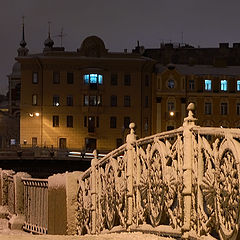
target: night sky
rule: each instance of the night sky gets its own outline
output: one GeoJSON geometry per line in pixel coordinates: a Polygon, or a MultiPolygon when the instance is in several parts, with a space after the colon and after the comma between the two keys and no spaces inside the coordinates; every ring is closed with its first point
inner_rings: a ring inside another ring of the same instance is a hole
{"type": "Polygon", "coordinates": [[[240,0],[234,0],[227,1],[221,0],[171,0],[122,0],[118,1],[114,0],[9,0],[7,1],[1,0],[0,13],[1,38],[0,51],[1,55],[0,74],[0,93],[6,93],[8,84],[6,75],[10,74],[21,38],[21,26],[22,16],[25,15],[25,39],[28,47],[31,53],[41,52],[43,48],[43,42],[47,38],[48,26],[48,21],[51,21],[51,34],[56,46],[60,46],[60,38],[52,36],[59,35],[62,27],[66,35],[63,39],[63,45],[66,50],[75,50],[80,47],[82,41],[89,35],[97,35],[103,39],[107,48],[111,51],[122,51],[126,48],[130,51],[136,44],[137,40],[147,48],[158,48],[161,42],[182,42],[182,31],[183,33],[183,42],[191,44],[197,47],[217,47],[219,42],[229,42],[231,47],[233,42],[240,42],[240,0]]]}

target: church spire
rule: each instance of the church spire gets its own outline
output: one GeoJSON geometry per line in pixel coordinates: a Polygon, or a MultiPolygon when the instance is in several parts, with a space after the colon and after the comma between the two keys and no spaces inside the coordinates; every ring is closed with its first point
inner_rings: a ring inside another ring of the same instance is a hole
{"type": "Polygon", "coordinates": [[[25,18],[23,15],[22,20],[22,40],[20,42],[20,48],[18,50],[18,56],[25,56],[27,55],[29,50],[26,48],[27,42],[26,44],[25,37],[25,33],[24,22],[24,18],[25,18]]]}

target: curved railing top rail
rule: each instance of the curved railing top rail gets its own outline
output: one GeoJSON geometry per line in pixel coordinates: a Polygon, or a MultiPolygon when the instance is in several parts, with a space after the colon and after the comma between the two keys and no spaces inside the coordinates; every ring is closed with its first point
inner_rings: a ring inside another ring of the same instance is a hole
{"type": "Polygon", "coordinates": [[[240,129],[236,128],[223,128],[211,127],[207,127],[193,126],[191,130],[199,134],[204,135],[209,135],[222,136],[231,135],[231,136],[236,138],[240,138],[240,129]]]}
{"type": "MultiPolygon", "coordinates": [[[[179,127],[178,129],[168,131],[159,133],[143,138],[139,139],[136,141],[136,145],[141,145],[151,143],[153,142],[155,138],[162,139],[173,137],[179,134],[182,134],[183,130],[183,127],[179,127]]],[[[96,166],[100,166],[106,163],[110,158],[115,157],[121,153],[126,149],[127,144],[126,143],[124,144],[118,148],[112,151],[102,158],[100,160],[96,165],[96,166]]],[[[83,173],[82,178],[83,179],[90,175],[91,168],[89,168],[83,173]]]]}

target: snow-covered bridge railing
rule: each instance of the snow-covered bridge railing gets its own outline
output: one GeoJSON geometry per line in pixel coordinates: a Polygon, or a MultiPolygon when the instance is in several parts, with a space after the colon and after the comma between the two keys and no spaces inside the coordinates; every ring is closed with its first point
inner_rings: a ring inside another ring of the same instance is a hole
{"type": "Polygon", "coordinates": [[[188,116],[184,120],[183,126],[178,129],[137,140],[134,131],[134,123],[129,124],[131,131],[126,140],[126,144],[115,150],[98,161],[96,153],[90,168],[84,173],[79,181],[77,222],[79,234],[89,233],[93,234],[100,233],[107,230],[112,231],[136,231],[155,232],[160,234],[180,236],[184,238],[197,237],[204,235],[210,235],[217,238],[235,240],[239,238],[240,211],[240,129],[204,128],[195,125],[196,120],[193,116],[193,103],[188,106],[188,116]],[[205,135],[210,135],[212,140],[208,141],[205,135]]]}
{"type": "Polygon", "coordinates": [[[24,214],[26,219],[23,228],[24,229],[31,232],[41,234],[45,234],[47,233],[48,223],[48,179],[25,178],[22,178],[23,183],[24,187],[24,214]]]}

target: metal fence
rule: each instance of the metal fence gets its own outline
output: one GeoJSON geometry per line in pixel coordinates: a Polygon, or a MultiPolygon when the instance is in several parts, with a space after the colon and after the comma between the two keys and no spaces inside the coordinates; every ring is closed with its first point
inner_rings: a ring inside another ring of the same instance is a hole
{"type": "Polygon", "coordinates": [[[23,227],[24,230],[40,234],[46,234],[48,230],[48,181],[49,180],[45,179],[23,178],[22,179],[24,186],[24,212],[26,219],[26,221],[23,227]]]}

